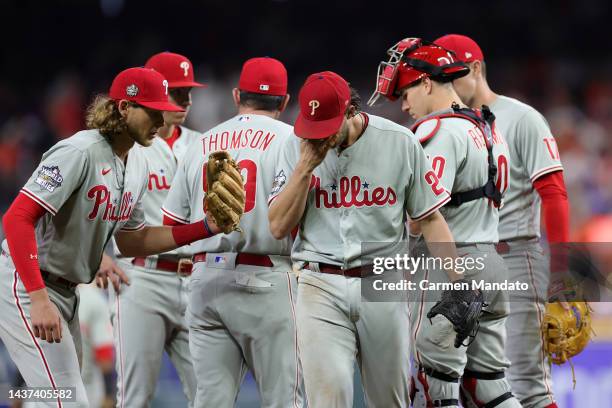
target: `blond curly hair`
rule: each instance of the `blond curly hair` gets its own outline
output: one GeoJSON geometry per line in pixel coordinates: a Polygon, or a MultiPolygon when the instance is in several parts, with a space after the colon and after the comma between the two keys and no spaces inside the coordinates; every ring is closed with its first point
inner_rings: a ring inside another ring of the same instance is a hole
{"type": "Polygon", "coordinates": [[[88,129],[98,129],[101,134],[110,141],[112,141],[114,136],[117,136],[123,133],[127,130],[127,123],[120,113],[116,101],[105,95],[97,95],[87,109],[86,116],[86,125],[88,129]]]}

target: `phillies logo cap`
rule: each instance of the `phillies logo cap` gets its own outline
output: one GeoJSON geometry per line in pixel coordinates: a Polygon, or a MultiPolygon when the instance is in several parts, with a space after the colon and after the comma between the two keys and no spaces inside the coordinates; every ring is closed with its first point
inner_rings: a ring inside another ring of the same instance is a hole
{"type": "Polygon", "coordinates": [[[158,72],[152,69],[146,68],[129,68],[119,73],[115,78],[112,83],[109,93],[110,98],[116,100],[127,100],[152,109],[162,111],[171,111],[182,112],[184,109],[168,101],[168,81],[158,72]]]}
{"type": "Polygon", "coordinates": [[[351,92],[348,83],[339,75],[330,71],[326,71],[310,75],[302,87],[298,96],[300,109],[294,128],[295,134],[299,137],[307,139],[322,139],[327,138],[337,133],[342,124],[345,113],[350,101],[351,92]]]}
{"type": "Polygon", "coordinates": [[[168,52],[163,52],[154,55],[148,59],[145,65],[145,68],[150,68],[155,70],[163,75],[168,80],[169,88],[190,87],[206,87],[207,85],[195,81],[193,65],[187,57],[179,54],[168,52]]]}
{"type": "Polygon", "coordinates": [[[453,52],[456,54],[457,59],[464,62],[483,61],[484,57],[481,49],[477,43],[472,39],[466,36],[457,34],[450,34],[441,37],[434,41],[435,44],[453,52]]]}
{"type": "Polygon", "coordinates": [[[287,72],[285,66],[279,61],[273,58],[265,57],[251,58],[245,62],[242,68],[238,88],[243,91],[260,94],[279,96],[285,96],[287,92],[287,72]]]}

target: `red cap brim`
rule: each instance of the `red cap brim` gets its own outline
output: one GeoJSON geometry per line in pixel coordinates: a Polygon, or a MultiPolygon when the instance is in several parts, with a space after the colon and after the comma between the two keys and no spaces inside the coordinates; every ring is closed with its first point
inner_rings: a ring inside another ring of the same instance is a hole
{"type": "Polygon", "coordinates": [[[135,103],[151,109],[160,111],[179,112],[184,112],[185,110],[177,105],[173,104],[169,102],[145,102],[139,101],[135,103]]]}
{"type": "Polygon", "coordinates": [[[169,88],[193,87],[205,88],[209,85],[200,83],[193,81],[177,81],[175,82],[169,82],[169,88]]]}
{"type": "Polygon", "coordinates": [[[344,114],[334,118],[320,121],[313,121],[309,120],[300,114],[295,122],[294,131],[298,137],[306,139],[322,139],[327,138],[337,133],[341,126],[343,121],[344,114]]]}

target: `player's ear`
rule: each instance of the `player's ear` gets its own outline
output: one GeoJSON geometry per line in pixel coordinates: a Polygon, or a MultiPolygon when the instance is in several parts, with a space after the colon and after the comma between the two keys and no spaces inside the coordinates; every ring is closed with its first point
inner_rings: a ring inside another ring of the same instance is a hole
{"type": "Polygon", "coordinates": [[[128,111],[128,109],[130,105],[130,101],[124,99],[117,101],[117,106],[120,114],[121,114],[122,117],[127,117],[128,111]]]}
{"type": "Polygon", "coordinates": [[[240,104],[240,92],[238,88],[233,88],[232,92],[232,96],[234,101],[235,106],[238,107],[240,104]]]}
{"type": "Polygon", "coordinates": [[[423,79],[423,83],[424,89],[427,95],[431,94],[433,88],[433,84],[430,78],[428,77],[424,77],[423,79]]]}
{"type": "Polygon", "coordinates": [[[481,76],[482,76],[482,66],[481,61],[477,60],[474,60],[472,64],[471,69],[474,74],[475,77],[477,78],[481,76]]]}
{"type": "Polygon", "coordinates": [[[278,110],[279,112],[283,112],[286,108],[288,105],[290,98],[290,94],[286,94],[283,99],[278,110]]]}

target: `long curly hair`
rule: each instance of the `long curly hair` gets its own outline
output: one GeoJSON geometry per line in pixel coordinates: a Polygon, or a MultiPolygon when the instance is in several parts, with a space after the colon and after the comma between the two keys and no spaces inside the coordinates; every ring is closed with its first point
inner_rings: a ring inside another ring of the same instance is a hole
{"type": "Polygon", "coordinates": [[[97,95],[87,109],[86,118],[86,125],[88,129],[98,129],[101,134],[110,142],[114,139],[112,138],[123,133],[127,130],[127,123],[120,113],[116,101],[105,95],[97,95]]]}

